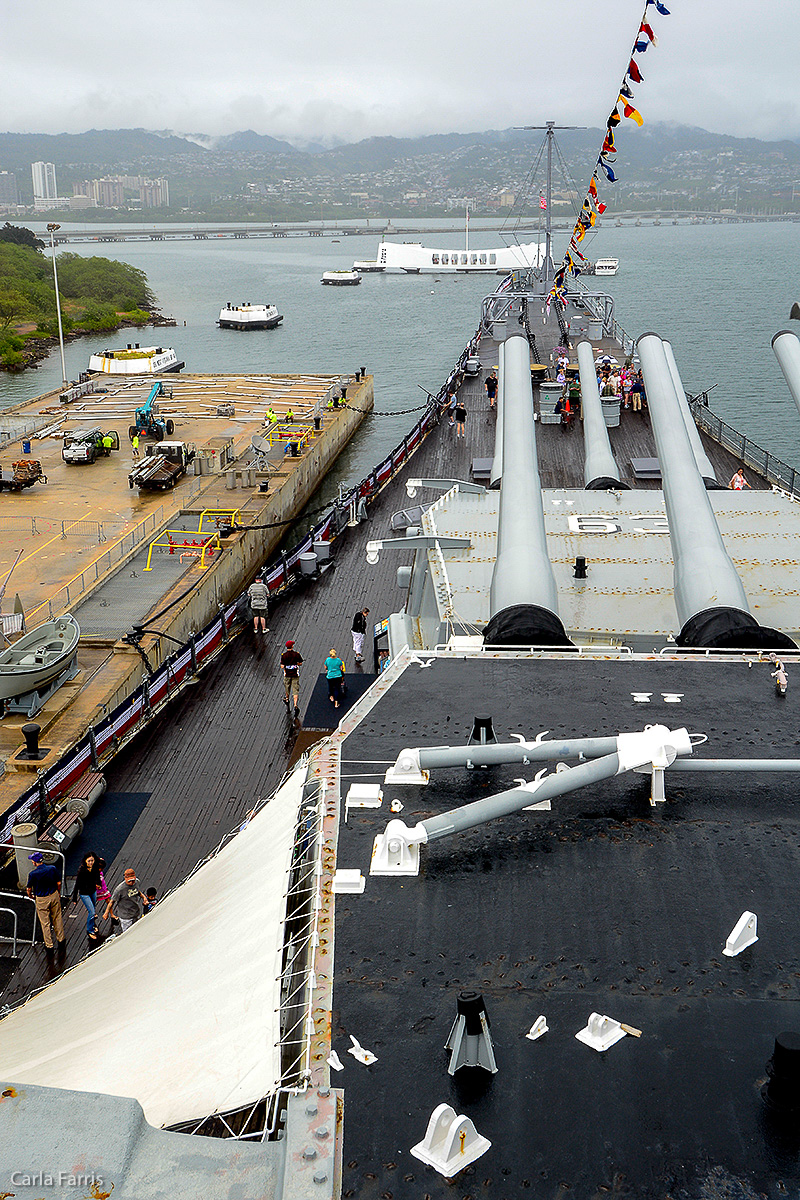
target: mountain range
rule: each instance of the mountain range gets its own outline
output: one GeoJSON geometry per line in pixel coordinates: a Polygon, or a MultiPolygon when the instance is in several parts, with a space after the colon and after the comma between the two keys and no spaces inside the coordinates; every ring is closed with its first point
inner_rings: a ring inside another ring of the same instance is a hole
{"type": "MultiPolygon", "coordinates": [[[[146,168],[151,172],[180,164],[186,169],[208,163],[268,160],[280,157],[298,161],[316,159],[333,171],[378,171],[412,158],[446,155],[471,149],[512,150],[538,146],[542,136],[540,130],[507,129],[468,133],[449,133],[412,138],[374,137],[359,142],[330,147],[313,141],[298,145],[247,129],[221,137],[139,129],[92,130],[79,134],[0,133],[0,170],[27,172],[34,160],[96,172],[115,168],[146,168]]],[[[793,141],[768,142],[711,133],[702,129],[668,124],[655,124],[618,139],[626,164],[645,169],[655,167],[677,152],[710,154],[735,152],[753,160],[776,158],[800,165],[800,144],[793,141]]],[[[558,139],[567,157],[596,152],[602,135],[599,129],[582,128],[562,131],[558,139]]]]}

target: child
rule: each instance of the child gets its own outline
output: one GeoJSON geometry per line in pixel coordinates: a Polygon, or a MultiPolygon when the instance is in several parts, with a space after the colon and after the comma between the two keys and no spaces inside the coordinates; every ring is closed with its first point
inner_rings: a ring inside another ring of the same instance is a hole
{"type": "Polygon", "coordinates": [[[152,911],[157,902],[157,889],[152,887],[147,889],[146,894],[146,901],[143,905],[143,916],[152,911]]]}

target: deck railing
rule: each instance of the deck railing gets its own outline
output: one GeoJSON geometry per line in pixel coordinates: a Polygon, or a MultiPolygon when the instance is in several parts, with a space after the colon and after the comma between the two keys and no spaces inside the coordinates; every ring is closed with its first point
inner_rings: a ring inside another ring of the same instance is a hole
{"type": "Polygon", "coordinates": [[[690,408],[696,424],[716,442],[739,459],[742,464],[751,468],[773,485],[800,499],[800,472],[757,444],[715,415],[707,406],[707,394],[703,393],[698,396],[689,398],[690,408]]]}

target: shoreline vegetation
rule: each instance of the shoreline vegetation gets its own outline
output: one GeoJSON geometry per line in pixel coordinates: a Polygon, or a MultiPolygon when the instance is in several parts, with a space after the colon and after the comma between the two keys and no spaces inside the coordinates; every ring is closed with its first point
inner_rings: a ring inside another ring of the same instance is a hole
{"type": "MultiPolygon", "coordinates": [[[[37,366],[58,344],[58,328],[52,262],[44,252],[45,246],[31,230],[6,223],[0,230],[0,369],[15,372],[37,366]]],[[[160,313],[144,272],[126,263],[99,257],[87,258],[63,251],[56,257],[64,341],[89,334],[113,331],[125,326],[174,325],[174,321],[160,313]]]]}

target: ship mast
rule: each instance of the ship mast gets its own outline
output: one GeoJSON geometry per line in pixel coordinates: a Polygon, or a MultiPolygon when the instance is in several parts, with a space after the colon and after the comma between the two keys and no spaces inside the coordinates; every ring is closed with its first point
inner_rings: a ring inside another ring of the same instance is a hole
{"type": "Polygon", "coordinates": [[[522,128],[528,130],[541,129],[545,131],[547,146],[546,204],[545,217],[545,261],[539,277],[542,293],[549,292],[551,286],[555,276],[555,268],[552,256],[552,229],[551,222],[552,200],[552,172],[553,150],[556,129],[561,130],[579,128],[574,126],[556,126],[553,121],[549,121],[543,126],[527,126],[522,128]]]}

